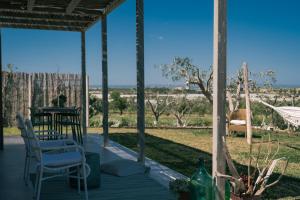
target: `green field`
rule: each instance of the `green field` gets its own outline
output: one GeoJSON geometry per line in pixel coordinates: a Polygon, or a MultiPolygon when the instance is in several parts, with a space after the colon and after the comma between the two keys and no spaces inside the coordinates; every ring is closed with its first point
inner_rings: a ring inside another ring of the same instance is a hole
{"type": "MultiPolygon", "coordinates": [[[[205,130],[187,130],[165,129],[148,129],[146,136],[146,156],[187,176],[191,176],[195,172],[197,165],[197,160],[200,156],[205,159],[206,167],[209,172],[211,172],[212,146],[212,138],[211,131],[205,130]]],[[[280,143],[280,149],[278,155],[275,157],[282,157],[284,156],[289,158],[289,164],[285,175],[282,179],[280,183],[265,192],[263,197],[266,199],[275,199],[279,198],[290,199],[300,199],[300,137],[296,135],[287,136],[286,134],[272,133],[272,139],[279,139],[280,143]]],[[[236,137],[230,137],[227,139],[230,153],[237,165],[239,172],[247,173],[248,155],[248,147],[243,136],[238,136],[236,137]]],[[[137,135],[135,129],[110,129],[110,139],[111,139],[133,150],[137,151],[137,135]]],[[[254,141],[257,142],[267,133],[256,133],[254,141]]],[[[254,153],[256,150],[258,145],[254,145],[254,153]]],[[[274,173],[274,178],[278,177],[278,173],[274,173]]],[[[98,129],[90,131],[102,131],[98,129]]],[[[266,152],[266,149],[262,149],[262,152],[266,152]]],[[[275,172],[279,172],[277,168],[275,172]]]]}
{"type": "MultiPolygon", "coordinates": [[[[136,127],[136,113],[134,112],[127,112],[122,114],[124,115],[121,115],[117,112],[112,112],[109,117],[109,121],[110,125],[114,124],[117,121],[121,122],[121,126],[119,127],[136,127]]],[[[187,120],[187,125],[190,126],[196,126],[200,127],[205,126],[211,126],[212,124],[212,119],[211,115],[205,114],[206,115],[193,114],[189,114],[187,120]]],[[[176,127],[176,119],[173,115],[169,114],[169,115],[164,114],[159,118],[159,122],[158,126],[161,127],[176,127]]],[[[146,127],[154,127],[154,118],[151,112],[146,112],[145,115],[145,123],[146,127]]],[[[90,123],[91,127],[100,127],[102,122],[101,114],[96,116],[94,116],[90,119],[90,123]]]]}

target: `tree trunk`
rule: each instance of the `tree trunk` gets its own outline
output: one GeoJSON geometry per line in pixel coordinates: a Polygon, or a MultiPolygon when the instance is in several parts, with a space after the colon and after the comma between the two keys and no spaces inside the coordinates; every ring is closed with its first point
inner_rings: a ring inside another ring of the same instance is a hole
{"type": "Polygon", "coordinates": [[[182,116],[181,116],[177,114],[175,114],[176,119],[177,121],[176,120],[177,127],[183,127],[184,125],[183,121],[182,120],[182,116]]]}
{"type": "Polygon", "coordinates": [[[157,127],[159,122],[159,115],[155,115],[155,119],[154,122],[153,122],[155,127],[157,127]]]}

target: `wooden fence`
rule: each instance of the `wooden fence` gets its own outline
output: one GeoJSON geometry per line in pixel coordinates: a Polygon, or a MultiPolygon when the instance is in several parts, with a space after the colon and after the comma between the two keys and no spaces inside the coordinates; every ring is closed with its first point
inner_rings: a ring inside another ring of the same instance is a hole
{"type": "Polygon", "coordinates": [[[47,73],[31,73],[31,74],[20,72],[3,72],[2,75],[3,85],[2,89],[3,93],[3,117],[5,126],[13,126],[16,124],[15,117],[17,112],[21,112],[27,118],[30,114],[29,107],[35,107],[52,106],[52,100],[56,98],[61,94],[65,95],[67,98],[66,106],[74,106],[81,107],[81,75],[77,74],[69,74],[47,73]]]}

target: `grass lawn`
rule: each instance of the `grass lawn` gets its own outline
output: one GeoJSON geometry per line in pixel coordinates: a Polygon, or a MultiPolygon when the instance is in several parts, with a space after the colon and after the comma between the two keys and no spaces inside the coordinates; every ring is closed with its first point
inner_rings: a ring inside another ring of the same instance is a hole
{"type": "MultiPolygon", "coordinates": [[[[128,126],[135,127],[136,125],[136,112],[126,112],[121,115],[117,112],[111,112],[109,118],[110,122],[125,120],[128,125],[125,126],[128,126]]],[[[211,115],[205,115],[199,116],[199,114],[190,114],[188,118],[188,125],[191,126],[211,126],[212,124],[212,119],[211,115]]],[[[172,115],[166,115],[164,114],[160,116],[159,121],[159,125],[161,126],[176,127],[176,118],[172,115]]],[[[145,123],[146,127],[153,127],[154,125],[153,123],[154,119],[153,114],[150,112],[146,112],[145,115],[145,123]]],[[[101,115],[95,115],[97,116],[93,116],[90,120],[91,123],[92,121],[92,126],[96,121],[96,127],[100,127],[98,126],[102,123],[101,119],[102,121],[101,115]]]]}
{"type": "MultiPolygon", "coordinates": [[[[187,176],[191,176],[195,171],[197,167],[197,161],[199,157],[204,158],[207,170],[211,173],[212,145],[212,138],[211,131],[206,130],[150,129],[146,129],[146,148],[145,150],[146,156],[187,176]]],[[[286,134],[272,133],[272,139],[279,139],[280,143],[280,150],[276,157],[280,157],[284,156],[289,158],[289,163],[286,174],[283,177],[279,184],[264,192],[264,199],[300,199],[300,136],[294,135],[289,136],[286,134]]],[[[239,171],[247,173],[248,153],[248,147],[243,136],[231,137],[227,138],[230,153],[237,165],[239,171]]],[[[135,129],[115,128],[110,128],[110,139],[115,141],[133,150],[137,151],[137,135],[135,129]]],[[[5,135],[15,135],[19,134],[16,128],[5,129],[5,135]]],[[[256,133],[254,136],[254,141],[257,142],[261,140],[261,137],[266,137],[266,133],[256,133]]],[[[88,132],[102,132],[102,129],[92,128],[88,132]]],[[[254,152],[257,152],[258,145],[254,145],[254,152]]],[[[266,152],[266,148],[262,148],[262,152],[266,152]]],[[[275,150],[276,145],[273,145],[273,150],[275,150]]],[[[278,173],[277,172],[274,176],[278,177],[278,173]]]]}
{"type": "MultiPolygon", "coordinates": [[[[187,176],[191,176],[195,171],[197,167],[197,161],[199,157],[205,158],[206,167],[209,172],[211,172],[212,144],[212,138],[211,131],[205,130],[193,130],[159,129],[148,129],[146,136],[146,156],[187,176]]],[[[264,199],[276,199],[280,198],[289,199],[300,199],[300,137],[295,135],[289,136],[285,134],[272,133],[272,139],[279,139],[280,143],[280,150],[276,157],[280,157],[284,156],[289,158],[289,164],[286,173],[279,184],[264,192],[264,199]]],[[[227,138],[230,153],[237,165],[239,171],[247,173],[248,153],[248,147],[243,136],[238,137],[231,137],[227,138]]],[[[111,139],[127,147],[136,151],[137,149],[137,135],[135,129],[123,129],[110,129],[110,139],[111,139]]],[[[257,142],[261,141],[261,137],[267,137],[267,134],[263,133],[256,133],[254,141],[257,142]]],[[[257,152],[258,145],[254,145],[254,152],[257,152]]],[[[262,148],[262,152],[267,152],[267,148],[262,148]]],[[[276,145],[273,145],[273,150],[275,150],[276,145]]],[[[274,179],[279,175],[276,173],[274,179]]]]}

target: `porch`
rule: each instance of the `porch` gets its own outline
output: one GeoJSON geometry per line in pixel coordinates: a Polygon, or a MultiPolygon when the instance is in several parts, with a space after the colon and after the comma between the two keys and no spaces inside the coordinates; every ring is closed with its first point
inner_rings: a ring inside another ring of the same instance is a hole
{"type": "MultiPolygon", "coordinates": [[[[89,199],[101,199],[106,200],[122,199],[126,200],[141,199],[149,200],[156,199],[175,199],[174,195],[168,190],[168,184],[170,180],[183,177],[184,176],[149,159],[146,159],[146,166],[152,168],[148,174],[138,174],[125,177],[118,177],[102,173],[101,174],[101,187],[96,189],[89,189],[89,199]]],[[[24,154],[25,150],[23,142],[21,137],[7,137],[5,140],[6,152],[0,151],[0,164],[1,168],[0,175],[0,187],[1,199],[32,199],[33,188],[30,185],[26,186],[23,179],[24,154]]],[[[92,152],[96,152],[100,154],[100,164],[119,159],[127,159],[136,160],[136,153],[124,147],[117,143],[110,141],[108,147],[103,147],[103,137],[97,134],[89,134],[86,140],[86,150],[92,152]]],[[[59,178],[47,181],[46,181],[42,188],[41,199],[52,199],[58,200],[60,199],[69,200],[81,199],[83,195],[79,195],[76,190],[69,187],[65,179],[59,178]]]]}

